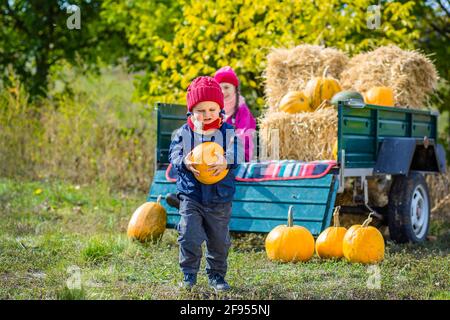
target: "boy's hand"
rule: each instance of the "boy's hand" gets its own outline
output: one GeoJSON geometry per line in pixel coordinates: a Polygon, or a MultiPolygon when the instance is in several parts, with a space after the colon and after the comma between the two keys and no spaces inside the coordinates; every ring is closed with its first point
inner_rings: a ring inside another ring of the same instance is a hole
{"type": "Polygon", "coordinates": [[[223,155],[219,152],[216,152],[215,155],[216,155],[218,159],[217,162],[209,166],[208,167],[208,171],[215,171],[211,174],[214,176],[217,176],[227,168],[227,162],[223,155]]]}
{"type": "Polygon", "coordinates": [[[186,168],[190,171],[197,177],[199,176],[200,172],[196,169],[194,165],[197,164],[189,160],[191,156],[193,151],[190,151],[184,159],[184,161],[186,168]]]}

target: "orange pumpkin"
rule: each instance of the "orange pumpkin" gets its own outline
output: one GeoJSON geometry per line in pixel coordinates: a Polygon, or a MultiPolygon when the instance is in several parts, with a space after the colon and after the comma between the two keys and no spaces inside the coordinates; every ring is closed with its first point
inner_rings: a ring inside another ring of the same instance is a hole
{"type": "Polygon", "coordinates": [[[267,236],[265,242],[266,253],[269,259],[272,260],[284,262],[289,262],[308,261],[314,255],[314,239],[311,233],[305,227],[293,225],[293,219],[292,206],[290,206],[288,213],[288,225],[280,225],[274,228],[267,236]]]}
{"type": "Polygon", "coordinates": [[[324,100],[331,100],[334,95],[342,90],[338,80],[327,76],[328,65],[324,71],[322,77],[316,77],[308,81],[304,91],[309,100],[311,109],[315,110],[315,109],[319,107],[324,100]]]}
{"type": "Polygon", "coordinates": [[[343,240],[343,253],[345,258],[349,261],[367,264],[378,263],[384,259],[385,246],[383,237],[378,229],[369,225],[372,220],[372,212],[362,225],[354,225],[348,229],[343,240]]]}
{"type": "Polygon", "coordinates": [[[309,101],[305,94],[301,91],[289,91],[281,100],[279,109],[281,111],[293,114],[293,113],[306,112],[312,112],[312,109],[310,108],[309,101]]]}
{"type": "Polygon", "coordinates": [[[223,148],[218,144],[214,142],[205,142],[200,144],[194,148],[189,161],[195,162],[194,167],[200,172],[199,176],[196,176],[197,180],[205,184],[213,184],[218,182],[224,178],[227,174],[229,170],[227,169],[223,170],[219,175],[215,176],[212,175],[213,171],[208,171],[209,165],[217,162],[218,160],[216,153],[224,154],[223,148]]]}
{"type": "Polygon", "coordinates": [[[144,242],[148,240],[157,240],[162,236],[166,228],[166,224],[167,214],[165,208],[160,204],[161,196],[159,196],[156,202],[146,202],[136,209],[131,218],[128,225],[127,234],[130,239],[135,239],[144,242]]]}
{"type": "Polygon", "coordinates": [[[319,236],[316,241],[316,251],[317,255],[321,258],[339,258],[343,257],[343,239],[347,231],[346,227],[340,227],[339,214],[340,206],[335,208],[333,215],[334,219],[334,226],[329,227],[322,232],[319,236]]]}
{"type": "Polygon", "coordinates": [[[380,87],[374,87],[367,91],[364,96],[365,103],[383,106],[394,106],[394,93],[391,87],[378,86],[380,87]]]}

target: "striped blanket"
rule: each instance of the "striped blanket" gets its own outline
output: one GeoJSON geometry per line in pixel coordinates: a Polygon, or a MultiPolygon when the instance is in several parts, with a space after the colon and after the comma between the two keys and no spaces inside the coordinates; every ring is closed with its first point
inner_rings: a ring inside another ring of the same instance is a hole
{"type": "MultiPolygon", "coordinates": [[[[269,160],[271,161],[249,162],[241,163],[235,171],[237,181],[252,181],[257,182],[262,181],[285,180],[303,179],[312,178],[320,178],[327,174],[336,165],[336,161],[330,160],[307,162],[303,162],[295,160],[269,160]]],[[[175,183],[177,174],[176,169],[170,164],[166,171],[166,179],[175,183]]]]}

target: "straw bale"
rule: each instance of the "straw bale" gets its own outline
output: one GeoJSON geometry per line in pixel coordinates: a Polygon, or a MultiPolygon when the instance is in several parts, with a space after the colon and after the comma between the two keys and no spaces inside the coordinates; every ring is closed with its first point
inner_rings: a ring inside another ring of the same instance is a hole
{"type": "Polygon", "coordinates": [[[333,159],[332,152],[333,145],[337,137],[337,110],[332,106],[326,106],[310,112],[291,114],[283,112],[273,111],[267,112],[265,116],[259,120],[260,124],[260,133],[261,143],[266,147],[268,158],[272,160],[275,156],[273,149],[273,145],[275,142],[273,130],[278,130],[279,149],[278,147],[279,159],[292,159],[306,161],[333,159]]]}
{"type": "Polygon", "coordinates": [[[433,92],[437,85],[438,76],[435,66],[429,58],[418,51],[411,51],[403,50],[395,46],[391,45],[378,48],[370,52],[359,54],[351,58],[347,66],[341,75],[340,80],[343,90],[355,90],[359,92],[364,93],[372,87],[377,86],[387,86],[392,88],[394,92],[395,106],[399,107],[416,108],[425,108],[427,105],[427,96],[433,92]]]}
{"type": "Polygon", "coordinates": [[[283,48],[273,49],[267,58],[267,67],[264,73],[265,83],[265,93],[267,104],[272,111],[277,110],[279,102],[284,95],[289,91],[302,91],[310,79],[317,76],[322,76],[324,70],[328,65],[328,75],[337,79],[346,66],[349,60],[348,56],[343,52],[334,48],[326,48],[322,46],[304,44],[290,49],[283,48]]]}

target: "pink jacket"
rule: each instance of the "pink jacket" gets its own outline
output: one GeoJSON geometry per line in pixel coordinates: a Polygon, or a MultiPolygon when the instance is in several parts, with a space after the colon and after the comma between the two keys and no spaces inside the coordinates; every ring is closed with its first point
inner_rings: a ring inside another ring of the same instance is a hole
{"type": "Polygon", "coordinates": [[[240,104],[233,120],[231,116],[226,119],[226,122],[233,125],[236,131],[236,135],[240,138],[244,146],[245,154],[245,161],[248,162],[253,157],[254,147],[253,138],[256,133],[256,121],[248,107],[243,99],[240,99],[241,104],[240,104]]]}

